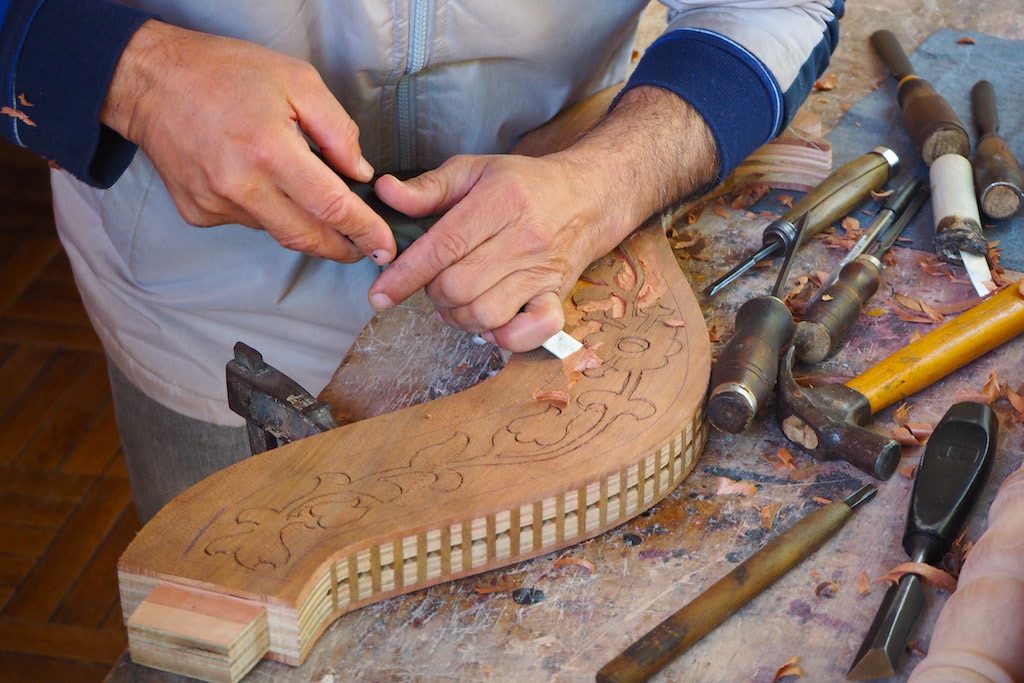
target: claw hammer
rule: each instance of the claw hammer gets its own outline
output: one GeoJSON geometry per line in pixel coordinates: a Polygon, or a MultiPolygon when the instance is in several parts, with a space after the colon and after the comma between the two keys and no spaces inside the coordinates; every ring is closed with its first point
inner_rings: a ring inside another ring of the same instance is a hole
{"type": "Polygon", "coordinates": [[[872,415],[928,386],[998,346],[1024,332],[1024,279],[990,297],[895,353],[847,383],[808,388],[797,385],[792,372],[794,349],[790,345],[780,369],[776,417],[785,436],[819,460],[843,459],[878,479],[887,479],[894,473],[900,457],[900,445],[894,440],[865,428],[872,415]]]}

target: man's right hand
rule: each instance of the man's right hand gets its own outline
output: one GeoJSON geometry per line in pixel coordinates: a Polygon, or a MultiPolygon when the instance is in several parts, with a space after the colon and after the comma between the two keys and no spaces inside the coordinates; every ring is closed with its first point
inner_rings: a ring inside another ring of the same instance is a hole
{"type": "Polygon", "coordinates": [[[201,227],[237,223],[269,232],[282,246],[316,256],[350,263],[369,255],[378,265],[392,261],[397,249],[389,226],[347,187],[340,177],[311,151],[303,132],[318,145],[327,161],[342,174],[360,181],[370,181],[374,171],[360,151],[357,127],[310,64],[248,42],[191,31],[152,20],[145,23],[130,41],[118,64],[101,117],[104,123],[141,147],[153,161],[187,223],[201,227]]]}

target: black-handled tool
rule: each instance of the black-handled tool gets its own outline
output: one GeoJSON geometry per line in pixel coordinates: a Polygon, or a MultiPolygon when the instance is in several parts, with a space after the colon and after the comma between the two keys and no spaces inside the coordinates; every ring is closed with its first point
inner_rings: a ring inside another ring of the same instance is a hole
{"type": "Polygon", "coordinates": [[[845,343],[849,329],[858,318],[865,303],[878,289],[883,268],[882,258],[927,199],[930,189],[921,179],[913,178],[902,186],[888,199],[863,237],[843,260],[809,304],[796,328],[794,339],[797,358],[802,362],[810,364],[817,363],[835,354],[845,343]]]}
{"type": "Polygon", "coordinates": [[[975,184],[979,200],[979,207],[985,215],[994,220],[1009,218],[1019,212],[1024,204],[1024,172],[1012,150],[999,133],[999,122],[994,88],[989,81],[983,80],[976,83],[971,91],[972,113],[979,138],[972,162],[975,184]]]}
{"type": "Polygon", "coordinates": [[[926,163],[929,167],[935,159],[945,154],[952,153],[968,156],[970,152],[970,140],[956,113],[945,99],[937,93],[929,82],[915,75],[912,66],[896,36],[888,30],[879,30],[872,34],[871,42],[891,73],[898,80],[897,98],[907,130],[926,163]]]}
{"type": "MultiPolygon", "coordinates": [[[[913,487],[903,545],[912,562],[937,565],[962,530],[968,514],[983,486],[992,464],[997,442],[998,422],[991,408],[981,403],[961,402],[950,408],[930,437],[913,487]]],[[[924,586],[919,574],[908,573],[888,591],[847,676],[848,681],[892,676],[924,601],[924,586]]]]}
{"type": "MultiPolygon", "coordinates": [[[[794,245],[787,255],[770,295],[755,297],[744,303],[737,312],[734,335],[720,354],[712,372],[711,381],[712,388],[707,407],[708,420],[717,428],[728,433],[738,433],[746,429],[775,386],[781,349],[788,343],[794,333],[794,321],[791,313],[781,297],[797,251],[794,245]]],[[[806,232],[810,220],[808,214],[803,214],[796,227],[795,244],[799,244],[806,232]]]]}
{"type": "Polygon", "coordinates": [[[899,162],[898,156],[890,149],[879,147],[849,162],[834,172],[812,191],[808,193],[781,217],[768,225],[762,234],[762,248],[731,269],[701,292],[706,298],[716,294],[760,261],[774,254],[785,255],[798,248],[806,241],[845,216],[866,199],[871,191],[880,189],[895,173],[899,162]],[[795,224],[806,214],[810,226],[801,239],[797,240],[795,224]]]}

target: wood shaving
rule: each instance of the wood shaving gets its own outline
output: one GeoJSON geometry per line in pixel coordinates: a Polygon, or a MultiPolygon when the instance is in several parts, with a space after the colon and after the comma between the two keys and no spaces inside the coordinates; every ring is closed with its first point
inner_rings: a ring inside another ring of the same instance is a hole
{"type": "Polygon", "coordinates": [[[893,416],[893,421],[900,426],[906,427],[909,420],[910,403],[904,403],[897,408],[893,416]]]}
{"type": "Polygon", "coordinates": [[[794,464],[793,465],[794,456],[788,448],[780,447],[777,452],[778,460],[782,462],[781,467],[783,469],[795,470],[796,468],[794,464]]]}
{"type": "Polygon", "coordinates": [[[829,301],[834,300],[832,299],[835,298],[830,295],[824,295],[820,298],[824,301],[829,301]]]}
{"type": "Polygon", "coordinates": [[[832,500],[824,497],[816,496],[812,498],[813,501],[823,505],[827,505],[832,503],[832,500]]]}
{"type": "Polygon", "coordinates": [[[727,219],[731,217],[731,213],[723,206],[716,204],[712,206],[712,212],[716,215],[723,218],[727,219]]]}
{"type": "Polygon", "coordinates": [[[666,326],[672,328],[685,328],[686,324],[685,320],[679,319],[672,319],[670,320],[666,320],[661,322],[666,326]]]}
{"type": "Polygon", "coordinates": [[[956,40],[957,44],[966,45],[973,45],[978,42],[972,37],[968,36],[964,36],[956,40]]]}
{"type": "Polygon", "coordinates": [[[707,203],[700,203],[692,209],[687,215],[687,224],[692,225],[699,221],[699,220],[707,206],[707,203]]]}
{"type": "Polygon", "coordinates": [[[573,372],[582,372],[588,369],[600,367],[603,363],[595,348],[585,347],[584,348],[570,355],[563,363],[563,369],[567,374],[573,372]]]}
{"type": "Polygon", "coordinates": [[[890,189],[882,192],[877,192],[872,190],[870,193],[871,197],[876,201],[886,198],[890,196],[894,193],[894,189],[890,189]]]}
{"type": "Polygon", "coordinates": [[[29,117],[28,115],[21,111],[7,106],[0,107],[0,113],[11,117],[17,119],[30,126],[35,127],[36,125],[29,117]]]}
{"type": "Polygon", "coordinates": [[[835,72],[830,72],[824,77],[816,81],[813,86],[816,91],[830,91],[836,88],[838,84],[838,74],[835,72]]]}
{"type": "Polygon", "coordinates": [[[992,371],[982,390],[983,393],[990,397],[993,402],[1004,396],[1004,389],[999,377],[995,371],[992,371]]]}
{"type": "Polygon", "coordinates": [[[778,196],[779,203],[783,205],[791,208],[793,205],[794,199],[791,195],[783,194],[778,196]]]}
{"type": "Polygon", "coordinates": [[[780,503],[772,503],[762,507],[760,511],[760,527],[766,530],[771,530],[773,526],[781,505],[780,503]]]}
{"type": "Polygon", "coordinates": [[[913,480],[917,468],[917,464],[909,464],[899,468],[899,473],[904,477],[909,480],[913,480]]]}
{"type": "Polygon", "coordinates": [[[709,340],[712,342],[721,342],[721,336],[716,324],[712,324],[709,329],[709,340]]]}
{"type": "Polygon", "coordinates": [[[802,677],[804,673],[801,667],[796,664],[799,662],[799,657],[794,657],[789,660],[781,667],[777,671],[773,679],[773,683],[776,683],[785,677],[790,676],[802,677]]]}
{"type": "Polygon", "coordinates": [[[768,185],[763,183],[755,183],[744,188],[733,200],[730,204],[732,208],[740,210],[748,209],[763,197],[769,190],[768,185]]]}
{"type": "Polygon", "coordinates": [[[856,586],[858,594],[865,595],[871,594],[872,590],[870,580],[867,573],[865,571],[861,571],[858,577],[856,586]]]}
{"type": "Polygon", "coordinates": [[[29,102],[24,92],[18,95],[18,101],[21,105],[26,107],[30,107],[35,106],[29,102]]]}
{"type": "Polygon", "coordinates": [[[758,494],[758,489],[753,483],[744,481],[736,481],[726,477],[717,477],[717,484],[716,495],[730,495],[735,494],[748,496],[752,496],[758,494]]]}
{"type": "Polygon", "coordinates": [[[904,446],[916,447],[921,445],[921,443],[906,426],[897,426],[890,430],[894,439],[901,445],[904,446]]]}
{"type": "Polygon", "coordinates": [[[538,389],[533,392],[533,398],[538,402],[547,403],[561,409],[567,408],[569,400],[569,395],[567,391],[558,390],[548,391],[538,389]]]}
{"type": "Polygon", "coordinates": [[[933,432],[934,428],[933,425],[921,423],[907,423],[905,426],[921,444],[922,443],[926,442],[933,432]]]}
{"type": "Polygon", "coordinates": [[[579,567],[587,571],[588,574],[594,574],[596,570],[595,566],[587,560],[581,558],[571,557],[563,557],[556,561],[553,565],[554,568],[560,568],[568,566],[574,566],[579,567]]]}
{"type": "Polygon", "coordinates": [[[906,650],[909,654],[921,657],[927,656],[927,651],[923,649],[918,645],[917,641],[910,641],[906,646],[906,650]]]}
{"type": "Polygon", "coordinates": [[[899,565],[877,580],[879,582],[886,582],[891,585],[896,583],[905,575],[909,573],[917,574],[927,583],[938,589],[951,593],[956,590],[957,580],[949,573],[937,567],[922,563],[906,562],[899,565]]]}
{"type": "Polygon", "coordinates": [[[841,226],[848,232],[855,232],[860,231],[860,222],[855,218],[849,216],[842,219],[841,226]]]}
{"type": "Polygon", "coordinates": [[[815,587],[815,593],[818,597],[831,598],[835,597],[839,590],[839,584],[833,581],[827,581],[819,584],[815,587]]]}

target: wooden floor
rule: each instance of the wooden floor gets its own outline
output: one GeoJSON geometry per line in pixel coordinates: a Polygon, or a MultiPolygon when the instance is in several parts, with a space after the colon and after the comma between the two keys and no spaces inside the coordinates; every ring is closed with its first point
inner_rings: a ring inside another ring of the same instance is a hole
{"type": "Polygon", "coordinates": [[[68,261],[57,238],[51,213],[46,164],[6,144],[0,147],[0,413],[0,681],[100,681],[127,644],[117,598],[116,561],[138,528],[113,416],[104,355],[78,298],[68,261]]]}

